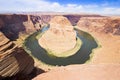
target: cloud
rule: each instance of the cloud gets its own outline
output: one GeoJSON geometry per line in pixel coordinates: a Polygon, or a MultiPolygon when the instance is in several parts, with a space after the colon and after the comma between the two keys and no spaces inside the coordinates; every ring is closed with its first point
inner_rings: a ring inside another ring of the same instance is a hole
{"type": "Polygon", "coordinates": [[[29,12],[27,11],[32,12],[37,11],[48,12],[52,11],[53,12],[65,12],[80,13],[87,13],[102,14],[119,14],[120,10],[120,9],[118,6],[117,8],[109,6],[109,5],[108,1],[106,4],[106,2],[102,4],[83,4],[85,5],[81,4],[61,4],[57,2],[51,2],[47,0],[9,0],[11,1],[5,0],[0,0],[1,5],[0,10],[0,12],[15,11],[20,11],[29,12]]]}
{"type": "Polygon", "coordinates": [[[112,14],[120,15],[120,8],[109,7],[105,7],[104,9],[103,7],[103,13],[112,14]]]}

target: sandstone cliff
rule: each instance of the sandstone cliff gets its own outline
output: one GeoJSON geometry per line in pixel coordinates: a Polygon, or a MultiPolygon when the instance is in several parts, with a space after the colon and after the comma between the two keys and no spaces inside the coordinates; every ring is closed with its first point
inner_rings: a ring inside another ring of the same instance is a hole
{"type": "Polygon", "coordinates": [[[32,58],[24,51],[25,50],[21,48],[23,47],[19,47],[12,42],[7,39],[1,31],[0,34],[0,79],[5,77],[9,77],[13,76],[17,74],[22,74],[26,75],[28,74],[33,70],[34,66],[34,62],[32,58]]]}

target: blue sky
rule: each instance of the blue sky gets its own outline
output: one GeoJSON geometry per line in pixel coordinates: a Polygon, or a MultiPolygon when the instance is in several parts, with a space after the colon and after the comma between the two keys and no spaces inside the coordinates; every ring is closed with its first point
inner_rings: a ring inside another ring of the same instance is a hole
{"type": "Polygon", "coordinates": [[[98,4],[99,5],[100,4],[109,3],[110,5],[115,4],[119,5],[120,4],[120,0],[46,0],[48,1],[55,2],[59,2],[61,4],[69,4],[67,3],[76,4],[86,4],[84,5],[89,4],[98,4]]]}
{"type": "Polygon", "coordinates": [[[78,13],[82,13],[93,14],[91,13],[98,14],[110,14],[119,15],[120,13],[120,0],[0,0],[0,12],[32,12],[36,11],[47,12],[63,12],[78,13]]]}

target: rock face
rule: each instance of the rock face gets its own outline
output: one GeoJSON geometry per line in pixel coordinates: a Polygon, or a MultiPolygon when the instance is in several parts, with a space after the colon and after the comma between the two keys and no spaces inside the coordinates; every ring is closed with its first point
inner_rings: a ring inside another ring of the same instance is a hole
{"type": "Polygon", "coordinates": [[[73,27],[69,21],[68,20],[68,19],[62,16],[56,16],[52,19],[51,19],[50,23],[50,27],[49,30],[46,31],[39,40],[39,43],[43,48],[48,49],[52,51],[57,53],[61,53],[71,49],[74,48],[74,47],[76,43],[76,33],[73,29],[73,27]],[[71,36],[68,36],[69,35],[71,36]]]}
{"type": "Polygon", "coordinates": [[[16,46],[13,42],[9,41],[9,39],[8,39],[4,36],[2,32],[0,32],[0,79],[5,77],[9,77],[17,74],[22,74],[26,75],[30,73],[33,69],[34,65],[34,62],[32,58],[20,47],[16,46]]]}
{"type": "Polygon", "coordinates": [[[4,15],[0,15],[0,31],[2,31],[6,36],[8,38],[11,40],[15,40],[19,37],[19,33],[28,33],[35,32],[36,31],[32,22],[29,15],[21,15],[11,14],[7,15],[8,14],[4,15]]]}
{"type": "Polygon", "coordinates": [[[99,64],[97,65],[93,64],[95,65],[85,64],[83,65],[74,65],[63,67],[59,67],[61,68],[54,69],[46,73],[44,73],[40,75],[39,75],[35,78],[32,80],[119,80],[120,78],[120,64],[99,64]]]}

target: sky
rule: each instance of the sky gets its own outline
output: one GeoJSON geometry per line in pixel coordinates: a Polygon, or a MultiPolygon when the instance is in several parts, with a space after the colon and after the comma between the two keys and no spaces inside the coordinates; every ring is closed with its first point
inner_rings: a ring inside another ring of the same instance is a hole
{"type": "Polygon", "coordinates": [[[107,14],[120,15],[120,0],[0,0],[0,13],[9,12],[39,12],[37,11],[42,12],[58,12],[73,13],[79,13],[83,14],[81,13],[92,14],[107,14]]]}

